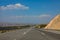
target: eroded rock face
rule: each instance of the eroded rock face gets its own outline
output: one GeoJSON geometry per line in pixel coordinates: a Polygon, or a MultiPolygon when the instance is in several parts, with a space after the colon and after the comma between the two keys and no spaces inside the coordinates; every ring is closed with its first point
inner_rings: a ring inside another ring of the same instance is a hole
{"type": "Polygon", "coordinates": [[[60,30],[60,14],[58,15],[50,21],[50,23],[44,28],[47,29],[53,29],[60,30]]]}

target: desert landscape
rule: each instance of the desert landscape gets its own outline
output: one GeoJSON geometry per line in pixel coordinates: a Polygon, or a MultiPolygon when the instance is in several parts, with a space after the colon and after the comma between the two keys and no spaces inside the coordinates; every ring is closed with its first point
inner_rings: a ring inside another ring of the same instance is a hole
{"type": "Polygon", "coordinates": [[[0,40],[60,40],[60,0],[0,0],[0,40]]]}

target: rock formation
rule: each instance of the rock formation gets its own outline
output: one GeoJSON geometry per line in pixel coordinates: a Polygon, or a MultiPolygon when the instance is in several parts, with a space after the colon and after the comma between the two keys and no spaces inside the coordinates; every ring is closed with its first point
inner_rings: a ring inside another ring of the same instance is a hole
{"type": "Polygon", "coordinates": [[[50,23],[44,28],[47,29],[51,29],[60,30],[60,14],[58,15],[50,21],[50,23]]]}

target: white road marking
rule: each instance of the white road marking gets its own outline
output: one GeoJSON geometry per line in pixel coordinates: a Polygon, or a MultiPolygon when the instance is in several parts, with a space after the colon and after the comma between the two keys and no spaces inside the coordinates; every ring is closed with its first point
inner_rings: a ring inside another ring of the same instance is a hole
{"type": "Polygon", "coordinates": [[[23,33],[24,35],[28,33],[30,31],[31,31],[32,28],[23,33]]]}
{"type": "Polygon", "coordinates": [[[15,38],[14,40],[16,40],[15,38]]]}
{"type": "Polygon", "coordinates": [[[47,35],[45,33],[41,32],[42,35],[47,35]]]}
{"type": "Polygon", "coordinates": [[[24,36],[26,33],[27,32],[24,32],[24,36]]]}
{"type": "Polygon", "coordinates": [[[28,32],[32,30],[32,28],[33,28],[35,27],[31,27],[31,28],[27,30],[27,31],[23,33],[24,35],[28,33],[28,32]]]}

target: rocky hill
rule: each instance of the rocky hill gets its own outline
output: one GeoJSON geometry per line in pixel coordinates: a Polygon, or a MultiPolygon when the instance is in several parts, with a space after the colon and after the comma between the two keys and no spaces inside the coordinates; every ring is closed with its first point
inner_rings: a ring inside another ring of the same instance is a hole
{"type": "Polygon", "coordinates": [[[60,30],[60,14],[58,15],[51,20],[49,24],[44,28],[46,29],[51,29],[60,30]]]}

